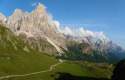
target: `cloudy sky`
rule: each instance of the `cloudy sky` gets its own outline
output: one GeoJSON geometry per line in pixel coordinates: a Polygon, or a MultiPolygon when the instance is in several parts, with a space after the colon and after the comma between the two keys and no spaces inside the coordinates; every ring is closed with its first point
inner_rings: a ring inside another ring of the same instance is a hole
{"type": "Polygon", "coordinates": [[[58,20],[61,24],[63,26],[67,25],[68,26],[72,26],[76,28],[81,27],[85,27],[83,28],[88,29],[94,31],[100,31],[104,32],[107,36],[115,42],[121,45],[125,48],[125,11],[125,0],[0,0],[0,12],[6,15],[7,16],[11,15],[15,8],[19,8],[24,10],[25,11],[32,11],[39,2],[44,4],[47,8],[48,12],[52,14],[54,18],[54,19],[58,20]]]}

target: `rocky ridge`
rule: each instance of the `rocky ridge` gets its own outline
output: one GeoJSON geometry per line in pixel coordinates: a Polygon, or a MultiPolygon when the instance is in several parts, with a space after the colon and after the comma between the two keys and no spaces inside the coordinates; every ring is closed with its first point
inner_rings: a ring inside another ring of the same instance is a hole
{"type": "MultiPolygon", "coordinates": [[[[29,44],[34,49],[39,50],[37,51],[48,53],[48,54],[52,53],[54,53],[50,55],[55,55],[55,53],[60,53],[63,55],[64,55],[63,53],[70,52],[70,54],[74,54],[80,56],[83,54],[87,54],[87,56],[90,55],[93,57],[91,58],[95,57],[95,52],[96,54],[97,55],[102,56],[106,59],[111,57],[120,58],[120,59],[125,57],[125,51],[119,46],[115,44],[109,39],[101,32],[94,32],[87,30],[81,28],[79,31],[80,31],[80,34],[76,32],[75,33],[73,32],[68,28],[61,30],[59,23],[55,20],[53,20],[52,16],[49,14],[48,13],[44,5],[39,3],[35,10],[34,10],[31,12],[26,12],[19,9],[16,9],[12,15],[8,17],[7,17],[0,13],[0,22],[5,25],[17,36],[20,36],[24,41],[24,42],[29,44]],[[81,55],[77,54],[80,53],[81,55]],[[72,52],[73,50],[75,52],[72,52]],[[70,51],[71,49],[72,51],[70,51]],[[79,35],[76,35],[77,34],[79,35]]],[[[60,54],[58,55],[62,56],[60,54]]],[[[84,56],[86,55],[82,55],[84,56]]]]}

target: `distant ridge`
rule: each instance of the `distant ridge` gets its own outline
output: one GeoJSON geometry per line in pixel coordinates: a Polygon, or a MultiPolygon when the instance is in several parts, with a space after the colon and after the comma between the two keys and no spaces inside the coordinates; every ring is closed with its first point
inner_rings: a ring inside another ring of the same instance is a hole
{"type": "Polygon", "coordinates": [[[107,37],[105,35],[103,32],[95,32],[81,28],[77,32],[73,32],[67,27],[66,27],[63,29],[61,29],[59,23],[55,20],[53,20],[52,16],[49,15],[47,11],[45,6],[43,4],[39,3],[37,7],[31,12],[30,13],[22,11],[23,10],[17,9],[16,9],[12,15],[8,17],[4,16],[1,12],[0,15],[0,22],[6,26],[8,28],[17,36],[21,37],[24,42],[29,44],[31,47],[31,48],[36,50],[40,52],[44,52],[50,55],[59,56],[63,57],[63,58],[80,60],[84,60],[101,61],[108,61],[112,62],[114,61],[118,61],[121,59],[125,58],[125,50],[121,48],[121,47],[114,43],[107,37]],[[59,54],[61,51],[61,55],[59,54]],[[50,41],[51,39],[51,43],[50,41]],[[81,33],[78,33],[79,32],[81,33]]]}

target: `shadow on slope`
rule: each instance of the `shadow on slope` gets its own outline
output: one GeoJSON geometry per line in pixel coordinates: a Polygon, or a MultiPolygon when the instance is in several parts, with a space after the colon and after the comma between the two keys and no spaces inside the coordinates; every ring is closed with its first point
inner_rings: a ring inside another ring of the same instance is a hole
{"type": "Polygon", "coordinates": [[[109,79],[103,78],[99,78],[89,77],[81,76],[77,76],[67,73],[62,73],[61,72],[57,73],[58,76],[54,79],[57,80],[111,80],[109,79]]]}
{"type": "Polygon", "coordinates": [[[116,66],[113,72],[112,79],[113,80],[125,80],[125,59],[123,60],[121,60],[116,66]]]}

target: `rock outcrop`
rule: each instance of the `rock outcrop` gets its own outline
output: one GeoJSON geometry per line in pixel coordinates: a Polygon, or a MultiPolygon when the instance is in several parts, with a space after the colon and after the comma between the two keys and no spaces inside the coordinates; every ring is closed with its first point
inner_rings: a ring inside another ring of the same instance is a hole
{"type": "Polygon", "coordinates": [[[94,32],[87,30],[81,28],[80,30],[74,33],[68,28],[66,28],[63,30],[61,30],[59,23],[55,20],[52,17],[47,11],[45,6],[44,5],[39,3],[37,7],[33,11],[29,12],[23,11],[19,9],[16,9],[12,15],[8,17],[7,17],[2,14],[0,14],[0,22],[5,25],[17,36],[21,37],[25,43],[28,43],[31,47],[32,48],[38,50],[38,51],[47,53],[51,55],[64,55],[63,53],[67,54],[74,57],[81,59],[85,59],[85,56],[86,55],[87,55],[86,57],[91,56],[93,56],[90,58],[94,58],[95,61],[97,55],[98,55],[105,58],[107,60],[111,59],[113,60],[117,59],[121,59],[125,57],[125,51],[119,46],[115,44],[109,39],[101,32],[94,32]],[[56,54],[57,53],[59,54],[56,54]]]}

